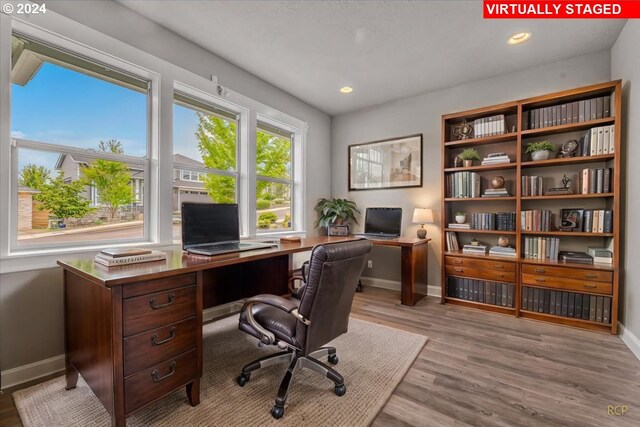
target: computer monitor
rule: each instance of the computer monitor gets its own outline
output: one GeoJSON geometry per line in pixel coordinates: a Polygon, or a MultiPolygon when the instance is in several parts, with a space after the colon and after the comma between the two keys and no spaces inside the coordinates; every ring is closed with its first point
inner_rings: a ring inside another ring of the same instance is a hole
{"type": "Polygon", "coordinates": [[[377,207],[375,208],[367,208],[365,215],[365,223],[364,230],[365,234],[371,234],[390,235],[401,236],[402,208],[387,208],[377,207]]]}
{"type": "Polygon", "coordinates": [[[236,241],[240,240],[238,209],[238,204],[224,204],[184,202],[181,204],[182,214],[182,233],[183,249],[193,245],[212,243],[236,241]]]}

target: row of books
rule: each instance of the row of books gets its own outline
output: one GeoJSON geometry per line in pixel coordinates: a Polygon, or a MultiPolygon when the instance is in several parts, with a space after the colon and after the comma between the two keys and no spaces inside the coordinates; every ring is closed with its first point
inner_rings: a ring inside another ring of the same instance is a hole
{"type": "Polygon", "coordinates": [[[534,196],[543,196],[543,178],[540,176],[521,176],[521,197],[534,196]]]}
{"type": "Polygon", "coordinates": [[[530,110],[528,113],[528,129],[539,129],[549,127],[582,122],[610,117],[610,95],[596,98],[573,102],[530,110]]]}
{"type": "Polygon", "coordinates": [[[509,157],[506,153],[501,152],[499,153],[492,153],[483,159],[481,165],[485,165],[509,164],[511,161],[509,157]]]}
{"type": "Polygon", "coordinates": [[[598,169],[592,168],[584,168],[579,175],[580,180],[579,185],[581,195],[582,194],[590,194],[607,193],[611,192],[611,182],[612,168],[602,168],[598,169]]]}
{"type": "Polygon", "coordinates": [[[582,224],[582,231],[594,233],[613,233],[613,211],[608,209],[600,210],[594,210],[588,209],[584,210],[582,224]]]}
{"type": "Polygon", "coordinates": [[[533,312],[544,313],[564,317],[573,318],[608,324],[611,323],[610,311],[611,307],[611,297],[593,295],[529,287],[522,287],[521,304],[522,309],[533,312]]]}
{"type": "Polygon", "coordinates": [[[147,262],[165,260],[166,258],[166,253],[160,251],[138,248],[107,248],[95,255],[94,260],[97,263],[108,267],[124,265],[147,262]]]}
{"type": "Polygon", "coordinates": [[[470,229],[480,230],[515,231],[515,222],[516,216],[515,212],[500,212],[496,213],[471,213],[471,220],[470,229]]]}
{"type": "Polygon", "coordinates": [[[459,244],[457,237],[457,234],[454,232],[446,232],[445,235],[447,247],[448,252],[449,251],[457,251],[460,249],[459,244]]]}
{"type": "Polygon", "coordinates": [[[585,157],[588,156],[611,154],[615,153],[615,125],[608,125],[593,128],[584,133],[580,138],[579,143],[579,151],[576,155],[585,157]]]}
{"type": "Polygon", "coordinates": [[[499,115],[496,115],[479,119],[475,119],[473,123],[474,133],[474,137],[477,138],[488,136],[499,135],[504,134],[506,131],[505,117],[503,113],[499,115]]]}
{"type": "Polygon", "coordinates": [[[552,211],[545,209],[538,209],[536,210],[529,210],[521,211],[521,231],[550,231],[552,222],[552,211]]]}
{"type": "Polygon", "coordinates": [[[558,260],[560,239],[553,237],[530,237],[526,236],[524,240],[524,258],[542,260],[558,260]]]}
{"type": "Polygon", "coordinates": [[[481,196],[480,181],[480,175],[475,172],[455,172],[446,176],[446,181],[447,197],[456,198],[462,198],[479,197],[481,196]]]}
{"type": "Polygon", "coordinates": [[[460,299],[507,307],[514,307],[514,284],[502,283],[448,276],[445,289],[446,296],[460,299]]]}

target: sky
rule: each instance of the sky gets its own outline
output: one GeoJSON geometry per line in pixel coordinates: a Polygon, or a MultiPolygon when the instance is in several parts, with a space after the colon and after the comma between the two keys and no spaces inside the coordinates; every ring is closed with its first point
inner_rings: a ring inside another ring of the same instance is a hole
{"type": "MultiPolygon", "coordinates": [[[[12,84],[11,131],[13,137],[76,147],[96,149],[100,140],[116,139],[122,142],[125,154],[143,157],[147,155],[147,98],[145,94],[46,62],[26,86],[12,84]]],[[[178,106],[174,106],[174,151],[199,160],[195,135],[198,121],[194,111],[178,106]]],[[[35,163],[53,170],[58,154],[24,149],[19,149],[18,169],[29,163],[35,163]]]]}

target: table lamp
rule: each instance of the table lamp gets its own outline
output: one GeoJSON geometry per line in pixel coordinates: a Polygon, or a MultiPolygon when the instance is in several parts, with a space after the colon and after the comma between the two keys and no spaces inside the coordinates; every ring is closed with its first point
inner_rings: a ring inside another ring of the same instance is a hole
{"type": "Polygon", "coordinates": [[[417,224],[421,224],[421,226],[417,231],[417,237],[421,239],[425,239],[427,235],[427,232],[423,225],[426,223],[434,223],[432,209],[424,208],[414,208],[413,223],[417,224]]]}

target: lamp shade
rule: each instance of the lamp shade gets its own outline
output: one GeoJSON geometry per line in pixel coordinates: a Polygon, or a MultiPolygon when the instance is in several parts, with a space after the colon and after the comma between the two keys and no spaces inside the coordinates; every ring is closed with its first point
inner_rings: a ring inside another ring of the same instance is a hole
{"type": "Polygon", "coordinates": [[[424,208],[414,208],[413,223],[419,224],[432,223],[434,222],[432,209],[424,208]]]}

